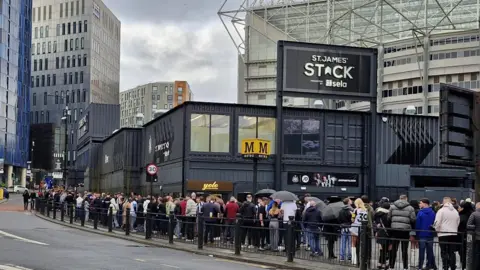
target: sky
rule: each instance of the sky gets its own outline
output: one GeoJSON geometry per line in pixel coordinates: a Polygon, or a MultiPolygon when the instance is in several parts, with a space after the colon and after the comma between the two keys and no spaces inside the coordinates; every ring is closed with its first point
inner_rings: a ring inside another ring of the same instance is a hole
{"type": "MultiPolygon", "coordinates": [[[[188,81],[194,94],[194,99],[198,101],[225,102],[231,103],[236,102],[237,90],[237,64],[238,54],[235,47],[217,14],[224,0],[103,0],[122,23],[121,52],[120,92],[142,84],[158,81],[165,81],[184,80],[188,81]]],[[[229,0],[229,4],[239,0],[229,0]]]]}

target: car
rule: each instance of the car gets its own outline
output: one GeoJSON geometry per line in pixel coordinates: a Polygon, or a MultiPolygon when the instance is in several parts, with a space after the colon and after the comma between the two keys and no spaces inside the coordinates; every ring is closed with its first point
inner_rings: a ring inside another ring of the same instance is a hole
{"type": "Polygon", "coordinates": [[[22,194],[20,193],[26,192],[24,191],[28,189],[27,188],[19,185],[15,185],[13,188],[13,192],[18,194],[22,194]]]}

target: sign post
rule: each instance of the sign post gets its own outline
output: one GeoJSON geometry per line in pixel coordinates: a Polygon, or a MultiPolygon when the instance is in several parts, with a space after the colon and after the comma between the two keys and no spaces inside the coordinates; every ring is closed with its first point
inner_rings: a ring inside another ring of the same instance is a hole
{"type": "Polygon", "coordinates": [[[258,186],[258,159],[266,159],[271,153],[270,141],[261,139],[254,138],[252,139],[246,139],[242,140],[241,155],[242,153],[243,158],[248,159],[253,159],[253,183],[252,194],[256,193],[258,186]]]}
{"type": "Polygon", "coordinates": [[[153,183],[158,181],[157,177],[158,169],[158,168],[154,163],[147,165],[146,169],[147,175],[146,181],[149,182],[150,182],[150,195],[153,196],[153,183]]]}

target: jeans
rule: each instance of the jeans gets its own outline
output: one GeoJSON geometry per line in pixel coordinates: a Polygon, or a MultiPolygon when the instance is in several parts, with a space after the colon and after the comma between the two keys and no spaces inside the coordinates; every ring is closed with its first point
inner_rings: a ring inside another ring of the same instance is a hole
{"type": "Polygon", "coordinates": [[[134,229],[134,225],[136,220],[136,216],[130,216],[130,231],[133,231],[134,229]]]}
{"type": "Polygon", "coordinates": [[[319,236],[320,236],[319,232],[321,232],[317,229],[307,229],[308,236],[310,248],[312,253],[316,253],[321,254],[322,252],[320,246],[320,241],[319,236]]]}
{"type": "Polygon", "coordinates": [[[341,260],[345,260],[349,258],[351,258],[351,237],[350,233],[349,228],[342,228],[341,230],[340,249],[340,258],[341,260]]]}
{"type": "Polygon", "coordinates": [[[177,219],[176,221],[176,225],[174,230],[174,234],[178,237],[176,238],[181,238],[182,234],[181,233],[181,229],[183,225],[180,219],[177,219]]]}
{"type": "Polygon", "coordinates": [[[420,238],[419,241],[419,260],[418,269],[422,269],[424,265],[425,253],[426,251],[427,257],[427,268],[431,269],[435,268],[434,258],[433,243],[433,237],[430,237],[426,238],[420,238]]]}

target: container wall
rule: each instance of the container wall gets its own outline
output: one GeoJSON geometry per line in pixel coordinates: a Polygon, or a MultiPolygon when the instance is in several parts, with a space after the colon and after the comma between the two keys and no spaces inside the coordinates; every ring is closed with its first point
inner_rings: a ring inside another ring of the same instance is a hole
{"type": "Polygon", "coordinates": [[[411,181],[410,166],[408,165],[386,164],[379,164],[376,171],[377,173],[376,182],[377,186],[403,187],[407,187],[411,185],[411,181]]]}
{"type": "Polygon", "coordinates": [[[124,148],[125,168],[128,170],[137,170],[143,167],[142,156],[142,137],[143,139],[142,130],[139,129],[135,130],[126,129],[125,132],[125,143],[124,148]]]}
{"type": "Polygon", "coordinates": [[[377,120],[378,133],[377,134],[378,141],[377,152],[377,164],[394,164],[418,166],[441,166],[439,162],[439,122],[437,117],[420,116],[387,114],[379,114],[377,120]]]}
{"type": "Polygon", "coordinates": [[[91,130],[89,136],[97,138],[102,138],[111,135],[113,131],[120,128],[120,106],[111,104],[99,104],[93,103],[89,106],[91,107],[90,111],[91,113],[89,117],[90,119],[90,126],[91,130]]]}
{"type": "Polygon", "coordinates": [[[101,163],[101,171],[102,175],[107,174],[124,169],[125,163],[124,154],[125,156],[125,141],[126,131],[122,130],[110,137],[105,141],[103,142],[102,151],[102,157],[100,161],[101,163]]]}

